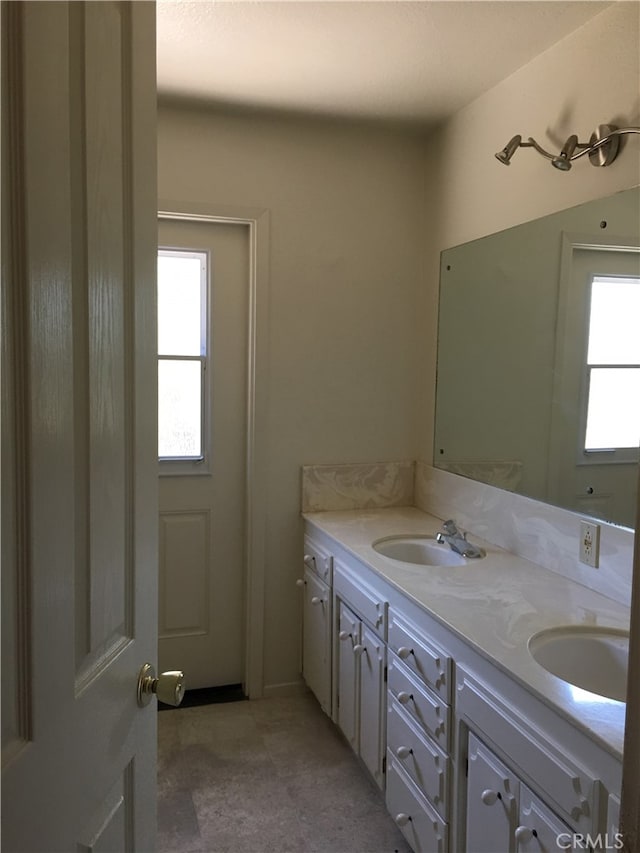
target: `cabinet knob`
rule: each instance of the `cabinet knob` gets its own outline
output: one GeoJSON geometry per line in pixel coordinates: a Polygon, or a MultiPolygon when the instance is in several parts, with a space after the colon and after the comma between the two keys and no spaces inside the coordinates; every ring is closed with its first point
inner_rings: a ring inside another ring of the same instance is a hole
{"type": "Polygon", "coordinates": [[[360,656],[366,651],[366,647],[365,646],[360,644],[356,644],[355,646],[354,644],[353,650],[354,654],[360,656]]]}
{"type": "Polygon", "coordinates": [[[303,561],[307,566],[311,568],[315,566],[315,557],[307,554],[303,556],[303,561]]]}
{"type": "Polygon", "coordinates": [[[353,636],[348,632],[343,630],[341,631],[340,631],[338,636],[341,641],[345,641],[353,636]]]}
{"type": "Polygon", "coordinates": [[[311,599],[311,604],[315,606],[322,604],[323,604],[323,599],[317,596],[313,596],[311,599]]]}
{"type": "Polygon", "coordinates": [[[413,752],[411,748],[405,746],[401,746],[396,749],[396,754],[399,758],[403,760],[409,757],[413,752]]]}
{"type": "Polygon", "coordinates": [[[296,583],[296,586],[301,587],[302,587],[305,585],[305,581],[302,579],[297,579],[295,583],[296,583]]]}
{"type": "Polygon", "coordinates": [[[413,653],[413,649],[406,647],[399,647],[397,653],[398,657],[403,660],[407,659],[413,653]]]}
{"type": "Polygon", "coordinates": [[[414,697],[410,694],[404,691],[400,691],[397,696],[397,700],[400,704],[405,705],[414,697]]]}
{"type": "Polygon", "coordinates": [[[515,831],[515,838],[519,843],[523,843],[528,841],[534,836],[538,834],[536,832],[523,825],[517,827],[515,831]]]}
{"type": "Polygon", "coordinates": [[[490,789],[485,789],[481,795],[481,799],[484,804],[489,806],[494,804],[498,800],[503,798],[500,793],[490,789]]]}
{"type": "Polygon", "coordinates": [[[395,817],[395,822],[400,826],[404,826],[412,820],[411,816],[404,813],[398,813],[395,817]]]}

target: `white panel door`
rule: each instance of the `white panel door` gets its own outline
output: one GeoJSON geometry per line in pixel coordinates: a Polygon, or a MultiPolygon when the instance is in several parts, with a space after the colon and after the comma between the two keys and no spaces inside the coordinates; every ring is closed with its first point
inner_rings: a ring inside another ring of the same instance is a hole
{"type": "MultiPolygon", "coordinates": [[[[552,455],[549,470],[550,498],[552,502],[585,514],[613,520],[628,527],[633,527],[637,485],[638,443],[638,396],[637,295],[631,308],[622,309],[612,300],[613,312],[607,302],[591,296],[592,277],[630,282],[636,294],[640,291],[640,253],[637,249],[621,251],[573,247],[571,262],[561,282],[559,321],[560,339],[564,344],[558,347],[555,369],[556,383],[550,438],[552,455]],[[631,433],[632,439],[626,437],[625,450],[615,450],[615,439],[609,449],[584,451],[589,383],[601,388],[600,409],[605,408],[618,434],[620,425],[626,425],[622,433],[631,433]],[[592,311],[595,319],[601,317],[599,338],[610,341],[596,348],[597,353],[590,358],[591,364],[602,361],[601,369],[590,373],[586,368],[589,346],[589,321],[592,311]]],[[[608,283],[603,290],[616,290],[616,284],[608,283]]]]}
{"type": "Polygon", "coordinates": [[[155,843],[156,706],[138,707],[136,691],[139,668],[156,657],[157,520],[155,350],[155,9],[153,3],[3,3],[3,117],[9,115],[11,135],[3,138],[3,374],[2,543],[3,550],[2,841],[6,851],[151,851],[155,843]]]}
{"type": "Polygon", "coordinates": [[[245,654],[245,559],[248,351],[249,234],[247,225],[160,219],[159,246],[164,249],[189,250],[205,253],[207,276],[208,349],[204,372],[203,458],[185,473],[184,462],[160,461],[160,536],[159,657],[161,669],[183,669],[189,689],[243,683],[245,654]]]}

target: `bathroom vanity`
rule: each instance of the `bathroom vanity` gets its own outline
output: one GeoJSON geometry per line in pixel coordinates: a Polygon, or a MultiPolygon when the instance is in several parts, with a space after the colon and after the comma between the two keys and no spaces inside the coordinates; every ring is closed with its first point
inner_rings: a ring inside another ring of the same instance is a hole
{"type": "Polygon", "coordinates": [[[413,507],[388,509],[306,513],[304,549],[304,678],[385,795],[387,808],[416,853],[498,853],[582,849],[596,836],[613,848],[617,828],[625,704],[583,689],[555,676],[534,659],[529,641],[563,625],[622,635],[628,627],[628,611],[622,604],[472,536],[471,541],[485,552],[484,558],[464,560],[460,565],[422,565],[386,557],[373,546],[390,536],[421,537],[430,548],[443,522],[413,507]]]}

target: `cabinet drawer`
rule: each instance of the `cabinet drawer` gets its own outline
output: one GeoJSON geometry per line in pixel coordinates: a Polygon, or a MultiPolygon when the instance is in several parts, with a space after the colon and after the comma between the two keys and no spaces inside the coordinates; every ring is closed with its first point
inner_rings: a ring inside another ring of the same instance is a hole
{"type": "Polygon", "coordinates": [[[375,589],[364,582],[344,564],[336,560],[334,570],[334,592],[340,599],[344,600],[362,617],[369,623],[381,638],[386,639],[386,618],[388,603],[375,589]]]}
{"type": "Polygon", "coordinates": [[[389,646],[403,661],[406,666],[414,672],[447,703],[451,703],[452,684],[451,671],[451,658],[443,653],[441,649],[428,638],[415,626],[391,610],[389,614],[389,623],[388,642],[389,646]]]}
{"type": "Polygon", "coordinates": [[[304,535],[304,553],[303,560],[306,567],[313,571],[326,583],[331,585],[332,581],[333,556],[320,545],[312,540],[309,536],[304,535]]]}
{"type": "Polygon", "coordinates": [[[387,774],[386,802],[388,810],[415,853],[446,853],[448,841],[448,827],[429,803],[422,796],[416,787],[397,765],[391,756],[387,774]]]}
{"type": "Polygon", "coordinates": [[[404,712],[395,700],[390,696],[388,705],[387,728],[387,745],[392,757],[405,771],[424,793],[445,820],[448,819],[449,803],[449,759],[427,736],[420,732],[418,727],[404,712]]]}
{"type": "Polygon", "coordinates": [[[449,742],[450,714],[449,706],[419,682],[418,678],[414,675],[397,659],[393,659],[389,665],[388,674],[388,687],[393,698],[418,725],[434,738],[436,742],[443,750],[447,751],[449,742]]]}

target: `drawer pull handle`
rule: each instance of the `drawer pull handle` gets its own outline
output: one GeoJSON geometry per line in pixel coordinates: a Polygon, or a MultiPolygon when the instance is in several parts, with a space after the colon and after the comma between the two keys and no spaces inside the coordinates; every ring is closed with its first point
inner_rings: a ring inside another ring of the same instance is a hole
{"type": "Polygon", "coordinates": [[[320,605],[318,604],[323,604],[323,600],[319,597],[314,595],[311,599],[311,604],[315,606],[320,605]]]}
{"type": "Polygon", "coordinates": [[[395,822],[400,826],[404,826],[412,820],[411,816],[404,813],[400,813],[395,816],[395,822]]]}
{"type": "Polygon", "coordinates": [[[497,800],[501,800],[502,796],[500,792],[497,792],[490,789],[485,789],[481,795],[481,799],[484,804],[489,806],[494,804],[497,800]]]}
{"type": "Polygon", "coordinates": [[[306,554],[308,555],[304,555],[303,562],[310,568],[316,567],[315,566],[315,557],[312,555],[306,554]]]}
{"type": "Polygon", "coordinates": [[[356,644],[355,646],[354,644],[353,650],[354,654],[359,656],[363,654],[366,650],[365,646],[360,644],[356,644]]]}
{"type": "Polygon", "coordinates": [[[302,579],[297,579],[295,583],[296,583],[296,586],[301,587],[302,587],[305,585],[305,581],[302,579]]]}
{"type": "Polygon", "coordinates": [[[405,746],[401,746],[396,749],[396,754],[399,758],[403,760],[407,758],[414,753],[411,748],[405,746]]]}
{"type": "Polygon", "coordinates": [[[400,691],[397,696],[397,699],[400,704],[404,705],[408,704],[409,701],[413,699],[413,695],[408,693],[404,691],[400,691]]]}
{"type": "Polygon", "coordinates": [[[397,653],[398,657],[402,660],[406,660],[410,655],[414,654],[413,649],[406,647],[399,647],[397,653]]]}
{"type": "Polygon", "coordinates": [[[341,630],[343,631],[340,631],[338,636],[341,641],[344,641],[352,637],[352,634],[347,632],[348,631],[341,630]]]}
{"type": "Polygon", "coordinates": [[[532,830],[525,826],[521,825],[516,829],[515,834],[515,839],[519,842],[523,843],[529,841],[533,837],[537,838],[537,834],[536,829],[532,830]]]}

